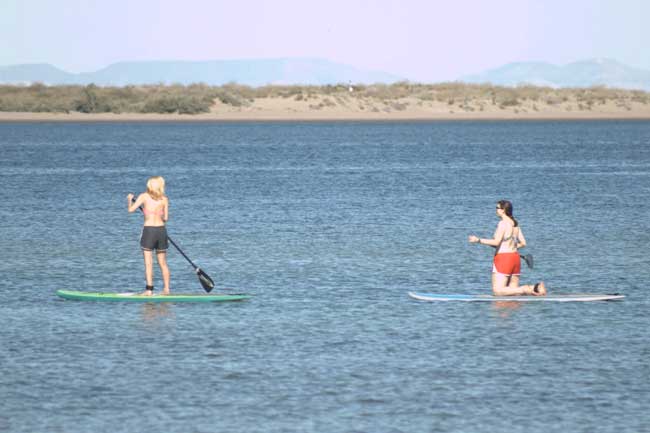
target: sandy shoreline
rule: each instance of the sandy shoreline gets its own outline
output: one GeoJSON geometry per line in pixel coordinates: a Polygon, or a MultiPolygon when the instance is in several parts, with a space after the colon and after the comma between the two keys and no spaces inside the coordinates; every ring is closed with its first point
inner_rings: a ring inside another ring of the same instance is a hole
{"type": "Polygon", "coordinates": [[[254,99],[247,106],[235,107],[216,100],[208,113],[194,114],[116,113],[82,113],[78,112],[60,113],[0,112],[0,122],[223,122],[342,121],[405,121],[502,120],[650,120],[650,104],[630,103],[624,106],[610,102],[586,109],[572,101],[554,105],[526,102],[513,107],[496,106],[488,101],[476,100],[456,105],[435,101],[423,101],[412,98],[402,98],[380,101],[364,98],[339,98],[335,101],[331,98],[319,95],[307,101],[276,97],[254,99]]]}
{"type": "Polygon", "coordinates": [[[411,116],[407,115],[393,116],[295,116],[279,115],[257,116],[214,116],[210,115],[142,114],[133,113],[125,114],[89,114],[81,113],[61,114],[39,113],[0,113],[0,123],[27,123],[68,122],[72,123],[97,122],[185,122],[189,123],[214,122],[398,122],[455,121],[513,121],[520,120],[539,121],[620,120],[650,120],[650,114],[620,113],[597,114],[587,113],[576,113],[548,115],[538,115],[496,116],[469,114],[427,116],[411,116]]]}

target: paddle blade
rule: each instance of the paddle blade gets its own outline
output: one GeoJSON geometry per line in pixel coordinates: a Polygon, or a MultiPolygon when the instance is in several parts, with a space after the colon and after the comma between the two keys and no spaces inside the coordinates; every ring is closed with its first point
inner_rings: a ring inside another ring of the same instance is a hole
{"type": "Polygon", "coordinates": [[[199,268],[197,268],[196,271],[200,282],[205,291],[208,293],[214,288],[214,283],[212,279],[202,270],[199,268]]]}
{"type": "Polygon", "coordinates": [[[531,269],[533,269],[534,265],[533,257],[531,254],[527,254],[527,255],[522,256],[527,266],[531,269]]]}

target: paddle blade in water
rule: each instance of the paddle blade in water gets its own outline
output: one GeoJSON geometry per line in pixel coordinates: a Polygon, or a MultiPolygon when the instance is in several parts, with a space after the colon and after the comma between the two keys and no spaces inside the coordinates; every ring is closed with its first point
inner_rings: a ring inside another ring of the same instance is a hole
{"type": "Polygon", "coordinates": [[[527,266],[531,269],[533,269],[534,264],[533,257],[531,254],[530,254],[522,256],[527,266]]]}
{"type": "Polygon", "coordinates": [[[214,288],[214,283],[212,279],[202,270],[199,268],[197,268],[196,271],[200,282],[205,291],[208,293],[214,288]]]}

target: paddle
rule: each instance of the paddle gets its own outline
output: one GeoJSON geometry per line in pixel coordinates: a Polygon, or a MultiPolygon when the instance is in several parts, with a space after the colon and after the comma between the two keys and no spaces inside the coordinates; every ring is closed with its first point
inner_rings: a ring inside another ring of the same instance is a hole
{"type": "Polygon", "coordinates": [[[169,241],[187,261],[191,264],[195,271],[198,277],[200,283],[205,291],[208,293],[214,288],[214,283],[212,279],[205,272],[192,262],[188,256],[184,253],[172,239],[168,236],[169,241]]]}
{"type": "MultiPolygon", "coordinates": [[[[192,266],[197,274],[200,283],[205,291],[208,293],[214,288],[214,283],[212,279],[205,272],[192,262],[192,261],[180,248],[172,239],[168,236],[169,241],[178,251],[192,266]]],[[[138,208],[144,213],[142,206],[138,208]]],[[[131,202],[136,202],[133,198],[131,202]]]]}
{"type": "Polygon", "coordinates": [[[522,255],[520,256],[525,262],[527,266],[531,269],[533,269],[534,265],[533,257],[532,254],[525,254],[527,255],[522,255]]]}

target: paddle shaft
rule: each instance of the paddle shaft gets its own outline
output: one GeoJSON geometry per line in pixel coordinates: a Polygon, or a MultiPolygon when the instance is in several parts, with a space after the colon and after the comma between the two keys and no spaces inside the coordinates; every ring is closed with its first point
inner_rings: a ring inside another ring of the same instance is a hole
{"type": "Polygon", "coordinates": [[[195,270],[198,270],[199,269],[197,265],[194,264],[191,260],[180,248],[168,235],[167,237],[169,241],[177,250],[192,266],[195,270]]]}

